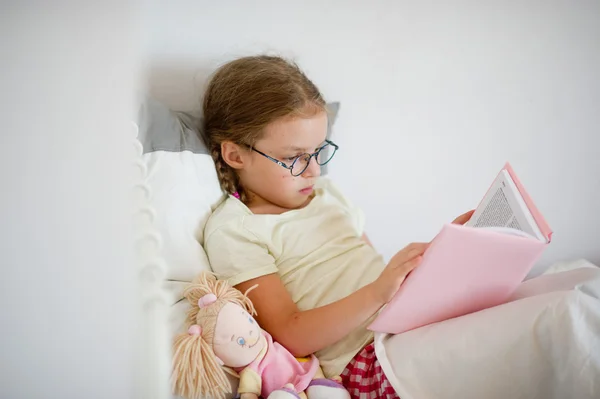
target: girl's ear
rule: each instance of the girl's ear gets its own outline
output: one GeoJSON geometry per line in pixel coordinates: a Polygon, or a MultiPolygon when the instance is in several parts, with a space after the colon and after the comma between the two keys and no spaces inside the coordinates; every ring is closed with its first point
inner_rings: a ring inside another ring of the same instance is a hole
{"type": "Polygon", "coordinates": [[[187,398],[201,398],[208,397],[218,399],[225,399],[227,393],[231,393],[231,386],[224,371],[221,367],[209,344],[200,335],[185,333],[175,337],[173,348],[173,363],[171,379],[172,389],[175,394],[187,398]]]}
{"type": "Polygon", "coordinates": [[[235,169],[243,169],[243,168],[247,162],[247,150],[239,145],[234,143],[230,141],[225,141],[221,143],[221,155],[224,161],[231,167],[235,169]]]}

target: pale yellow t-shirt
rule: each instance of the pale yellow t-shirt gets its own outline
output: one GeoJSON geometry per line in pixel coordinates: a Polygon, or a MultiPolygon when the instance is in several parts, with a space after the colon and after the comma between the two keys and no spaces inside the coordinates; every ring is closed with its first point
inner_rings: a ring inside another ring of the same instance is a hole
{"type": "MultiPolygon", "coordinates": [[[[227,279],[232,286],[263,275],[277,273],[300,310],[307,310],[326,305],[346,297],[377,278],[385,266],[383,259],[375,250],[361,239],[364,226],[363,213],[345,198],[329,179],[320,178],[315,186],[315,197],[306,207],[276,215],[255,215],[240,201],[231,196],[218,206],[208,221],[204,233],[205,240],[204,245],[212,268],[219,278],[227,279]]],[[[373,317],[340,341],[316,353],[327,377],[339,375],[354,356],[373,339],[372,333],[366,329],[373,317]]]]}

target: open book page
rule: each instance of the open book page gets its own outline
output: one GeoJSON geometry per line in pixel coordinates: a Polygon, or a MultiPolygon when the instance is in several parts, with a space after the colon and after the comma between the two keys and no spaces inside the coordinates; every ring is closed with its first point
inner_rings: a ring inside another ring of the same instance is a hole
{"type": "Polygon", "coordinates": [[[506,170],[502,170],[492,185],[490,189],[478,207],[467,225],[473,227],[497,227],[517,229],[526,233],[544,242],[548,241],[541,232],[518,190],[514,182],[506,170]]]}

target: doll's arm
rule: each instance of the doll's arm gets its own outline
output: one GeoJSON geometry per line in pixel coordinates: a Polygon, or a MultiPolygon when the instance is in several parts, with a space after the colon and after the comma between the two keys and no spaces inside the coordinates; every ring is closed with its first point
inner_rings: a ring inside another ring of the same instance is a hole
{"type": "Polygon", "coordinates": [[[239,376],[240,380],[239,379],[238,393],[241,394],[241,399],[258,399],[261,393],[262,387],[262,381],[260,375],[254,370],[248,367],[240,372],[239,376]]]}

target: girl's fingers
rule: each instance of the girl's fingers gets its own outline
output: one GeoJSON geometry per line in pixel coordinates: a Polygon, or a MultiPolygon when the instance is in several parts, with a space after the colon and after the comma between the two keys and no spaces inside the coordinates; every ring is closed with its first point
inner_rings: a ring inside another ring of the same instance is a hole
{"type": "Polygon", "coordinates": [[[403,263],[423,254],[429,245],[428,243],[413,243],[406,247],[402,252],[403,252],[401,261],[403,263]]]}
{"type": "Polygon", "coordinates": [[[405,263],[404,263],[402,268],[404,273],[407,273],[411,271],[415,268],[420,264],[422,260],[422,256],[420,255],[413,259],[405,263]]]}
{"type": "Polygon", "coordinates": [[[463,225],[469,221],[475,211],[476,210],[471,210],[457,217],[452,223],[454,224],[458,224],[463,225]]]}

